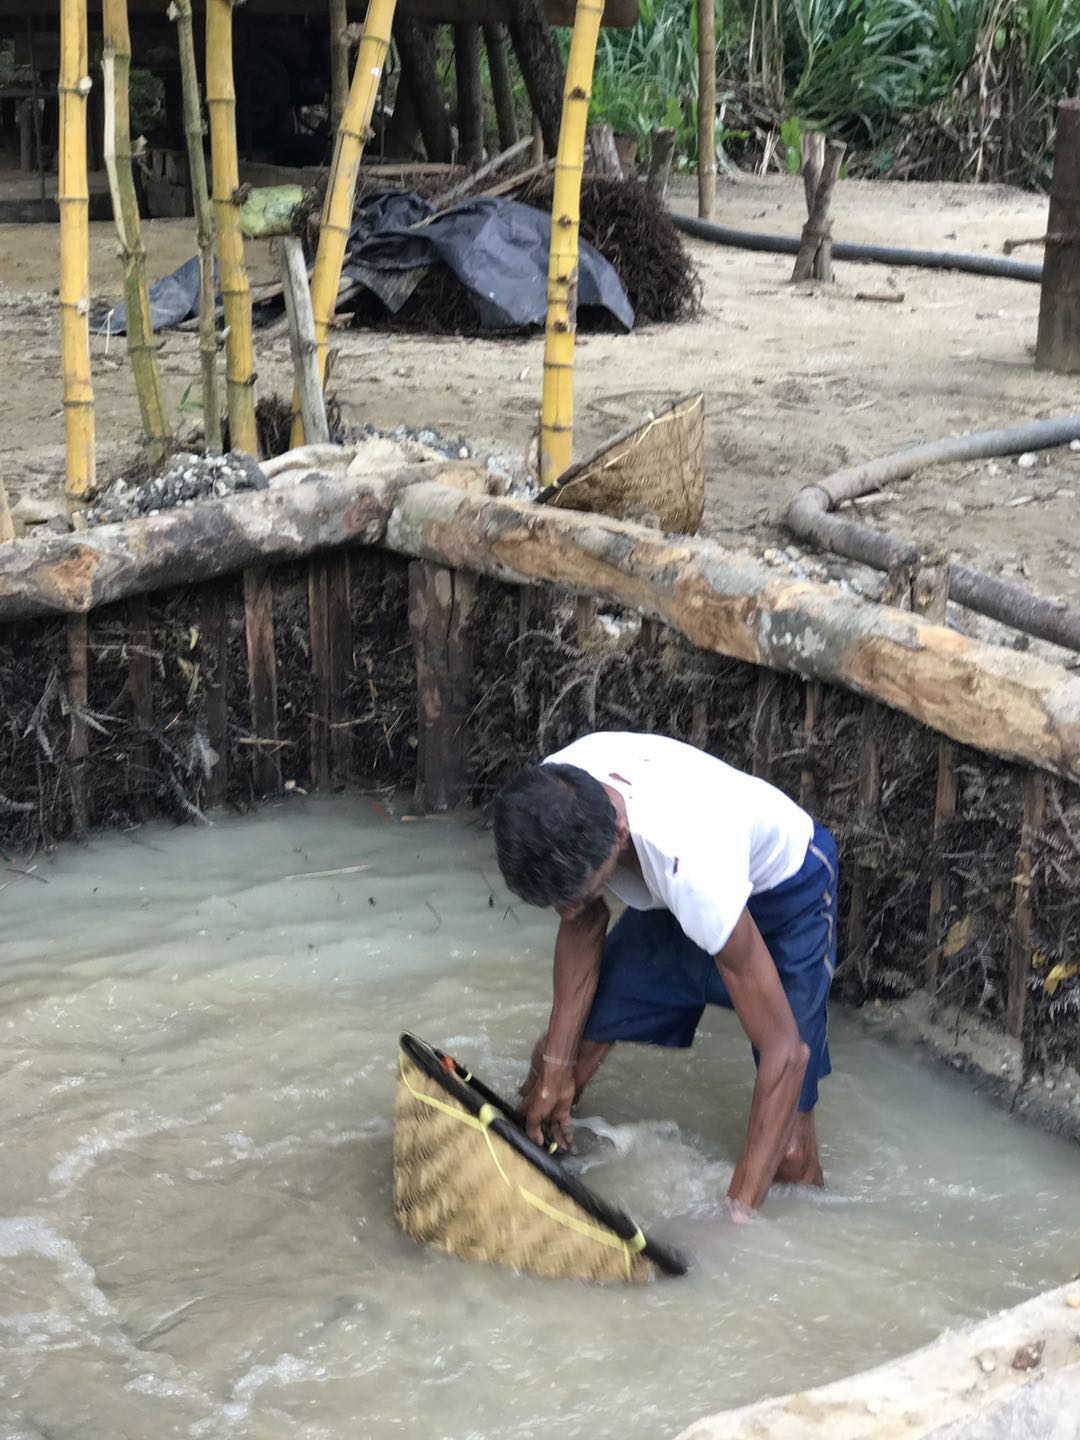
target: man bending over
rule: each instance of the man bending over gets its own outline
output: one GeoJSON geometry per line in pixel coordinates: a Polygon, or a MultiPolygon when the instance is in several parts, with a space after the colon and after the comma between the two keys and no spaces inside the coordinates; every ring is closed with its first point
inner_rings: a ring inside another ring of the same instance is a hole
{"type": "Polygon", "coordinates": [[[521,773],[498,798],[494,825],[498,861],[508,888],[529,903],[554,908],[560,917],[554,957],[553,1004],[548,1029],[537,1044],[524,1094],[528,1131],[534,1140],[570,1146],[570,1108],[615,1042],[689,1047],[707,1003],[733,1008],[751,1042],[757,1069],[746,1142],[728,1190],[730,1209],[736,1217],[761,1204],[772,1182],[823,1184],[813,1120],[819,1080],[830,1073],[826,1005],[836,961],[837,854],[831,834],[780,791],[687,744],[659,736],[606,731],[587,736],[521,773]],[[609,934],[606,888],[628,907],[609,934]]]}

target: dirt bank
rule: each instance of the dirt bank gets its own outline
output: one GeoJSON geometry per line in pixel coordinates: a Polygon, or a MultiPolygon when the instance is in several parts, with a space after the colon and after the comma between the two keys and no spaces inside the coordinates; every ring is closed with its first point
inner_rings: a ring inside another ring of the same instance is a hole
{"type": "MultiPolygon", "coordinates": [[[[728,543],[782,549],[790,542],[775,523],[794,490],[833,468],[912,441],[1071,410],[1076,387],[1069,378],[1035,374],[1032,363],[1039,294],[1034,285],[941,273],[841,265],[829,289],[790,289],[788,259],[693,244],[704,278],[704,312],[695,324],[581,339],[578,385],[578,454],[639,415],[658,398],[696,384],[708,399],[708,532],[728,543]],[[904,292],[903,304],[882,304],[855,298],[863,290],[904,292]]],[[[336,384],[348,423],[429,425],[501,451],[523,453],[535,428],[543,340],[484,341],[350,332],[340,334],[336,384]]],[[[1014,460],[952,469],[911,482],[869,513],[876,522],[1028,582],[1037,589],[1080,602],[1080,570],[1068,538],[1075,530],[1080,490],[1080,454],[1064,453],[1051,467],[1019,468],[1014,460]]],[[[0,467],[13,494],[55,489],[61,471],[63,431],[55,299],[58,236],[54,226],[0,226],[0,340],[7,362],[0,467]]],[[[1009,189],[847,181],[836,192],[835,231],[842,238],[999,253],[1004,240],[1045,231],[1046,200],[1009,189]]],[[[137,418],[124,344],[94,342],[102,474],[106,476],[135,438],[137,418]]],[[[770,177],[721,186],[719,219],[732,225],[796,233],[804,215],[799,181],[770,177]]],[[[162,339],[162,364],[169,402],[180,419],[185,393],[198,388],[196,337],[172,333],[162,339]]],[[[167,273],[193,252],[189,222],[156,221],[145,232],[153,277],[167,273]]],[[[92,226],[94,296],[117,295],[120,281],[110,226],[92,226]]],[[[289,388],[287,342],[282,337],[258,345],[259,392],[289,388]]],[[[254,280],[275,273],[264,244],[250,246],[254,280]]]]}

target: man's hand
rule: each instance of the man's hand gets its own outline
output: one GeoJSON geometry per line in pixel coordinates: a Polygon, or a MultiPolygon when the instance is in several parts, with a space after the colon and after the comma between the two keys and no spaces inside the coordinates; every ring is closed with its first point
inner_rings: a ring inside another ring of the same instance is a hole
{"type": "Polygon", "coordinates": [[[526,1105],[526,1131],[532,1140],[543,1147],[552,1142],[567,1150],[572,1145],[572,1127],[569,1115],[576,1091],[573,1069],[568,1066],[543,1063],[538,1075],[531,1073],[525,1089],[526,1105]]]}

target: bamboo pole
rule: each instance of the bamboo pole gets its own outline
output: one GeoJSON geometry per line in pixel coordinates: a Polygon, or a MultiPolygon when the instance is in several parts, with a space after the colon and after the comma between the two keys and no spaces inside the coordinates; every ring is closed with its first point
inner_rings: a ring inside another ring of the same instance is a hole
{"type": "Polygon", "coordinates": [[[95,421],[89,347],[89,203],[86,144],[87,97],[92,84],[88,74],[87,0],[62,0],[59,74],[60,142],[58,197],[60,216],[61,276],[60,289],[61,336],[66,444],[66,495],[73,506],[95,488],[95,421]]]}
{"type": "Polygon", "coordinates": [[[172,0],[167,15],[176,23],[181,75],[184,127],[200,261],[199,345],[204,437],[208,450],[220,453],[222,446],[221,407],[217,380],[216,287],[214,259],[215,223],[208,187],[203,140],[203,126],[192,17],[191,0],[172,0]]]}
{"type": "MultiPolygon", "coordinates": [[[[312,303],[318,349],[319,377],[325,386],[327,370],[329,332],[336,305],[346,247],[352,221],[358,175],[390,40],[396,0],[370,0],[365,19],[348,99],[338,132],[320,224],[319,242],[311,285],[312,303]]],[[[298,394],[294,389],[292,445],[302,444],[304,436],[298,394]]]]}
{"type": "Polygon", "coordinates": [[[329,6],[331,75],[331,104],[330,113],[332,134],[337,134],[345,108],[349,87],[349,48],[347,0],[328,0],[329,6]]]}
{"type": "Polygon", "coordinates": [[[698,0],[697,18],[698,92],[698,180],[699,218],[711,221],[715,213],[716,176],[716,29],[714,0],[698,0]]]}
{"type": "Polygon", "coordinates": [[[573,372],[576,326],[581,181],[592,78],[603,7],[602,0],[579,0],[575,13],[565,84],[555,172],[550,241],[541,430],[541,486],[554,484],[571,464],[573,429],[573,372]]]}
{"type": "Polygon", "coordinates": [[[161,460],[168,451],[170,432],[153,335],[146,271],[146,257],[133,172],[129,92],[131,49],[127,0],[103,0],[104,47],[102,61],[105,112],[104,153],[120,255],[123,265],[127,348],[134,375],[143,429],[155,460],[161,460]]]}
{"type": "Polygon", "coordinates": [[[211,141],[216,238],[226,331],[226,385],[231,447],[257,456],[258,448],[255,408],[251,302],[236,194],[239,182],[236,130],[236,104],[233,71],[232,22],[233,0],[206,0],[206,79],[211,141]]]}

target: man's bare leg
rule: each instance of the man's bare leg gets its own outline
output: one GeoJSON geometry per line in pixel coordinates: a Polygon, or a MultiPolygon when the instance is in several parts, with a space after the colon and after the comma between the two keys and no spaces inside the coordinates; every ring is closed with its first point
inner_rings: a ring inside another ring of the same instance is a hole
{"type": "Polygon", "coordinates": [[[798,1112],[787,1147],[774,1178],[774,1184],[806,1184],[820,1187],[825,1184],[816,1141],[813,1111],[798,1112]]]}

